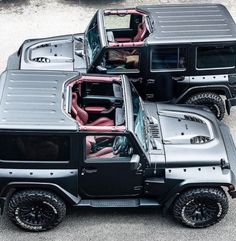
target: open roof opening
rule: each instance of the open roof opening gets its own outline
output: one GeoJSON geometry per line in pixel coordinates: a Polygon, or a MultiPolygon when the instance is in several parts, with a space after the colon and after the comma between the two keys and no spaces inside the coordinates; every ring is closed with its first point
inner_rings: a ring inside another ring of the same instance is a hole
{"type": "Polygon", "coordinates": [[[123,91],[121,78],[118,76],[113,77],[89,76],[83,76],[69,84],[71,91],[71,107],[69,113],[77,122],[82,130],[99,131],[123,131],[125,128],[125,109],[123,97],[123,91]]]}
{"type": "Polygon", "coordinates": [[[109,44],[109,46],[113,47],[118,46],[128,46],[126,47],[135,46],[140,46],[143,42],[148,36],[150,32],[146,17],[146,14],[133,9],[128,9],[126,10],[108,10],[104,11],[104,23],[106,31],[107,36],[107,40],[109,44]]]}

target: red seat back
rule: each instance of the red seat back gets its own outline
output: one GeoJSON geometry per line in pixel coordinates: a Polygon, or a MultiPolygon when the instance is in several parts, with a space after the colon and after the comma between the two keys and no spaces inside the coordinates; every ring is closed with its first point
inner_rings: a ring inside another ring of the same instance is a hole
{"type": "Polygon", "coordinates": [[[86,125],[88,121],[88,113],[80,107],[79,106],[77,102],[78,98],[77,94],[76,93],[72,93],[72,109],[74,116],[75,114],[75,119],[82,125],[86,125]]]}
{"type": "Polygon", "coordinates": [[[139,23],[136,36],[134,37],[133,41],[136,42],[143,41],[145,37],[145,35],[147,31],[146,23],[144,22],[140,23],[139,23]]]}

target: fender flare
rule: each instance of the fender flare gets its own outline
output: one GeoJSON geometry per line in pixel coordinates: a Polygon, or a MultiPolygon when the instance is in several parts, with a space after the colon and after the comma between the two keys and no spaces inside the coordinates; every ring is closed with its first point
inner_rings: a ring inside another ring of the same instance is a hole
{"type": "Polygon", "coordinates": [[[223,187],[221,186],[227,187],[231,184],[227,183],[217,183],[211,182],[213,183],[191,183],[183,184],[185,183],[180,183],[180,185],[174,187],[167,196],[163,202],[163,210],[162,208],[163,215],[165,215],[169,212],[168,211],[174,202],[175,200],[181,193],[190,188],[209,187],[223,187]]]}
{"type": "Polygon", "coordinates": [[[222,91],[224,92],[227,99],[232,97],[229,87],[228,87],[224,85],[208,85],[204,86],[198,86],[192,87],[187,90],[177,98],[175,102],[176,104],[180,104],[185,102],[187,98],[194,94],[201,92],[209,92],[207,91],[213,92],[222,91]]]}
{"type": "Polygon", "coordinates": [[[65,201],[72,205],[76,205],[81,199],[79,196],[77,197],[73,195],[64,189],[59,186],[59,185],[51,183],[30,182],[10,182],[4,187],[0,195],[2,197],[8,197],[9,193],[12,194],[17,190],[30,189],[36,188],[34,189],[44,189],[50,191],[52,191],[59,196],[65,201]]]}

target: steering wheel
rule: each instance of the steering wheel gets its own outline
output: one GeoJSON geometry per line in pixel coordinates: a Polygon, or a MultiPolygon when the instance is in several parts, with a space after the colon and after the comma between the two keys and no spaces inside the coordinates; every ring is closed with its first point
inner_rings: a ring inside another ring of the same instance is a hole
{"type": "Polygon", "coordinates": [[[121,154],[126,155],[130,155],[132,151],[133,153],[133,148],[130,147],[129,144],[127,137],[123,136],[118,136],[114,139],[113,146],[113,154],[116,155],[121,154]]]}

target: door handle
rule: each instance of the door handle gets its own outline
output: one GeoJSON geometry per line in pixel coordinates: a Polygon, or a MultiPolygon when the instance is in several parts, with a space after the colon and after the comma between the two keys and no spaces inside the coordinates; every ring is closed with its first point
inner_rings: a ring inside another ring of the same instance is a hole
{"type": "Polygon", "coordinates": [[[97,172],[99,170],[95,169],[91,168],[92,169],[88,168],[89,169],[83,168],[81,174],[81,175],[85,175],[87,173],[88,174],[92,174],[97,172]]]}
{"type": "Polygon", "coordinates": [[[186,78],[183,76],[172,76],[172,80],[178,81],[182,81],[186,78]]]}

